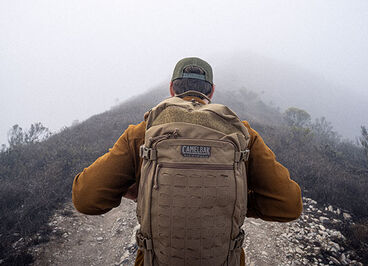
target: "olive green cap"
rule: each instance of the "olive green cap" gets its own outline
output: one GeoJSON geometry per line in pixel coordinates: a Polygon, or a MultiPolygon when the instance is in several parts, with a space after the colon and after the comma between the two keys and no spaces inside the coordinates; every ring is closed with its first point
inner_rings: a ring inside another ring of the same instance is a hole
{"type": "Polygon", "coordinates": [[[205,61],[199,58],[195,57],[189,57],[181,60],[175,66],[171,81],[182,78],[190,78],[204,80],[208,82],[213,85],[213,74],[211,66],[205,61]],[[185,68],[189,66],[196,66],[201,68],[205,73],[205,75],[203,75],[192,73],[183,73],[184,68],[185,68]]]}

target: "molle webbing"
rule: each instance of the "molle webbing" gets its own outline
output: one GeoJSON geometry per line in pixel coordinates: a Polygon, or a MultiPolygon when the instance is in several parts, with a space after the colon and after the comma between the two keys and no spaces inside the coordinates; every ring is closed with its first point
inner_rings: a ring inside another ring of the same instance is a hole
{"type": "Polygon", "coordinates": [[[226,260],[229,249],[233,210],[235,201],[235,184],[229,176],[233,175],[233,170],[220,171],[203,169],[199,171],[195,169],[190,170],[184,169],[167,168],[163,166],[160,171],[160,183],[159,190],[152,190],[152,228],[154,248],[159,265],[218,265],[226,260]]]}

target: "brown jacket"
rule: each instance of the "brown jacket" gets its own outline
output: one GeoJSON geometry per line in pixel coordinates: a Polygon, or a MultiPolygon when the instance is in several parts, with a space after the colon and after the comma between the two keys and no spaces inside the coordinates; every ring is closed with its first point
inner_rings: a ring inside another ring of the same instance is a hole
{"type": "MultiPolygon", "coordinates": [[[[115,207],[119,206],[122,197],[135,198],[137,194],[136,184],[139,184],[141,160],[139,156],[139,147],[144,143],[145,127],[145,121],[137,125],[130,125],[110,150],[104,155],[97,159],[94,163],[77,175],[74,179],[72,197],[75,208],[82,213],[93,215],[103,214],[115,207]]],[[[250,155],[247,166],[249,195],[247,217],[259,218],[269,221],[287,222],[298,218],[302,210],[301,190],[297,183],[290,179],[288,170],[277,161],[273,152],[268,148],[259,134],[249,126],[248,122],[244,121],[251,137],[249,145],[250,155]]],[[[136,265],[141,265],[141,253],[138,253],[136,265]]]]}

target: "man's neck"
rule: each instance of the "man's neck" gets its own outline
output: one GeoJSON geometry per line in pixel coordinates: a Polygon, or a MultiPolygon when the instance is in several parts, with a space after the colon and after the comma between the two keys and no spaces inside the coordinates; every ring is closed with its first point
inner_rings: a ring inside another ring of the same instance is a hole
{"type": "Polygon", "coordinates": [[[187,101],[191,101],[194,100],[200,103],[204,104],[208,104],[208,100],[206,99],[202,99],[198,97],[194,96],[184,96],[183,99],[187,101]]]}

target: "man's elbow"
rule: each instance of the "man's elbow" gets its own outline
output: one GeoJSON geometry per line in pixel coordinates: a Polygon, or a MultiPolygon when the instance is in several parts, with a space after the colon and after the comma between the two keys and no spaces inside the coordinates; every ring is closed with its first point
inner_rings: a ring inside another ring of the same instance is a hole
{"type": "Polygon", "coordinates": [[[98,208],[92,203],[87,199],[73,190],[72,197],[72,201],[76,210],[81,213],[89,215],[98,215],[103,214],[112,209],[104,209],[98,208]]]}
{"type": "Polygon", "coordinates": [[[284,205],[285,203],[284,214],[285,212],[284,218],[284,222],[289,222],[295,220],[299,218],[303,210],[302,198],[300,186],[294,182],[293,181],[293,185],[289,192],[286,196],[284,205]]]}
{"type": "Polygon", "coordinates": [[[95,193],[92,193],[81,184],[80,183],[78,179],[83,172],[82,172],[75,177],[72,188],[72,201],[76,210],[81,213],[89,215],[98,215],[103,214],[109,211],[111,209],[104,209],[98,208],[97,204],[95,203],[93,199],[93,194],[95,193]]]}
{"type": "Polygon", "coordinates": [[[303,208],[301,192],[300,188],[294,181],[291,186],[283,192],[283,195],[279,197],[268,211],[264,212],[260,217],[265,220],[271,221],[284,222],[289,222],[295,220],[299,218],[302,212],[303,208]]]}
{"type": "Polygon", "coordinates": [[[87,209],[86,209],[82,203],[75,195],[74,190],[72,196],[72,201],[75,208],[78,212],[85,214],[90,214],[87,209]]]}
{"type": "Polygon", "coordinates": [[[90,215],[95,213],[91,213],[91,210],[86,205],[85,197],[83,197],[83,194],[76,185],[74,182],[72,190],[72,201],[75,208],[78,212],[85,214],[89,214],[90,215]]]}

